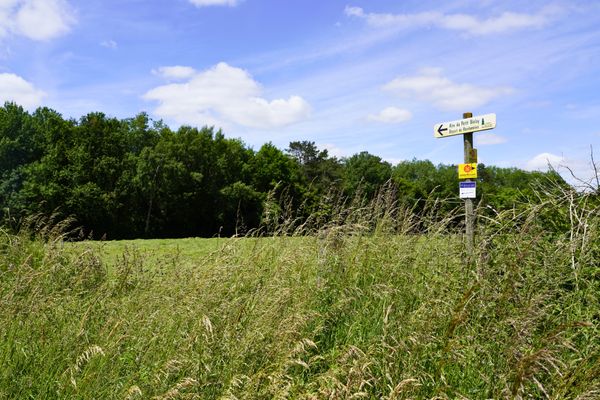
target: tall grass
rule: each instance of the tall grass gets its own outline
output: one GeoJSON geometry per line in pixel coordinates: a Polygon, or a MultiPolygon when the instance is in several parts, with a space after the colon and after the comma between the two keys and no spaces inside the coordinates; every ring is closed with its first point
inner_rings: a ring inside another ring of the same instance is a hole
{"type": "Polygon", "coordinates": [[[302,223],[281,207],[265,230],[277,235],[223,240],[217,250],[190,263],[176,254],[152,261],[134,249],[124,252],[113,267],[83,244],[77,252],[65,251],[61,235],[48,229],[41,239],[25,229],[19,234],[0,233],[0,399],[44,398],[193,399],[291,398],[324,399],[369,398],[401,399],[508,398],[594,399],[600,397],[600,213],[592,197],[564,190],[540,195],[539,202],[479,220],[476,254],[469,265],[459,232],[460,209],[449,215],[438,215],[439,205],[432,199],[420,216],[397,205],[389,191],[384,191],[372,202],[326,202],[327,210],[302,223]]]}

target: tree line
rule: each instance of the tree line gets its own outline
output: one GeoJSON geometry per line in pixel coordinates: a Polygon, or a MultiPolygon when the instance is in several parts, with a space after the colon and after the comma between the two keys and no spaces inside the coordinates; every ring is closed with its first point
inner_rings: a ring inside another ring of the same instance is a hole
{"type": "MultiPolygon", "coordinates": [[[[335,190],[340,196],[370,198],[386,183],[393,185],[397,201],[418,212],[429,198],[456,199],[458,190],[457,169],[452,165],[435,165],[429,161],[412,160],[393,165],[367,152],[361,152],[350,157],[336,158],[310,141],[293,141],[284,151],[268,142],[255,151],[239,139],[229,138],[213,127],[196,128],[185,125],[174,131],[161,121],[152,121],[145,112],[128,119],[111,118],[100,112],[89,113],[78,120],[64,118],[56,111],[43,106],[31,113],[13,103],[6,103],[0,110],[0,216],[6,225],[36,215],[54,215],[60,218],[73,218],[86,233],[98,238],[171,237],[229,235],[258,227],[262,221],[267,198],[284,199],[307,216],[316,209],[325,195],[335,190]]],[[[532,187],[534,182],[564,182],[556,172],[528,172],[514,168],[501,168],[479,164],[479,192],[484,194],[482,199],[491,209],[500,210],[512,207],[518,202],[534,195],[532,187]]]]}

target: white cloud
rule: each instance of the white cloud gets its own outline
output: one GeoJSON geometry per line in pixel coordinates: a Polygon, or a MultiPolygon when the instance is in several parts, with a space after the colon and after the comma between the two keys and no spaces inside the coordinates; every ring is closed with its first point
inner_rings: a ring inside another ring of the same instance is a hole
{"type": "Polygon", "coordinates": [[[197,73],[195,69],[191,67],[187,66],[164,66],[152,71],[153,73],[166,79],[173,80],[181,80],[188,79],[192,77],[197,73]]]}
{"type": "Polygon", "coordinates": [[[68,32],[74,21],[69,5],[64,0],[28,0],[23,3],[16,15],[16,23],[18,31],[22,34],[34,40],[48,40],[62,35],[68,32]]]}
{"type": "Polygon", "coordinates": [[[414,76],[401,76],[384,85],[383,89],[404,97],[414,98],[431,103],[441,109],[451,111],[462,110],[479,107],[488,103],[495,98],[512,93],[513,89],[504,87],[481,87],[470,84],[460,84],[453,82],[442,75],[440,69],[428,68],[421,70],[419,74],[414,76]]]}
{"type": "Polygon", "coordinates": [[[326,143],[324,144],[320,144],[316,147],[324,149],[328,151],[328,155],[331,157],[341,158],[346,156],[347,152],[342,149],[334,144],[330,143],[326,143]]]}
{"type": "Polygon", "coordinates": [[[232,7],[237,5],[241,1],[237,0],[190,0],[188,1],[198,7],[209,6],[228,6],[232,7]]]}
{"type": "Polygon", "coordinates": [[[443,26],[448,29],[463,31],[475,35],[484,35],[508,32],[512,32],[523,29],[539,29],[546,25],[549,21],[548,15],[540,14],[533,14],[535,15],[506,12],[499,16],[482,20],[476,17],[462,14],[450,15],[444,17],[443,26]]]}
{"type": "Polygon", "coordinates": [[[443,14],[436,12],[429,12],[410,14],[393,14],[371,13],[365,13],[361,7],[347,6],[344,13],[348,16],[363,19],[371,26],[380,28],[387,27],[412,28],[430,25],[440,18],[443,14]]]}
{"type": "Polygon", "coordinates": [[[365,17],[365,14],[363,9],[359,7],[353,6],[346,6],[344,11],[347,16],[359,17],[361,18],[365,17]]]}
{"type": "Polygon", "coordinates": [[[526,170],[547,170],[550,164],[555,170],[559,165],[564,164],[565,160],[564,157],[545,152],[537,155],[528,161],[525,166],[526,170]]]}
{"type": "Polygon", "coordinates": [[[261,128],[270,128],[286,126],[305,119],[309,116],[310,106],[305,100],[298,96],[292,96],[287,99],[277,99],[269,101],[261,97],[262,87],[244,70],[234,67],[222,62],[205,71],[196,72],[186,81],[182,83],[173,83],[157,87],[147,92],[143,97],[147,100],[157,101],[159,105],[154,112],[161,117],[170,118],[181,124],[212,125],[219,125],[223,123],[234,123],[244,127],[261,128]]]}
{"type": "Polygon", "coordinates": [[[412,117],[412,113],[407,110],[395,107],[387,107],[377,114],[372,114],[368,116],[368,119],[374,121],[386,123],[390,123],[394,124],[409,121],[412,117]]]}
{"type": "Polygon", "coordinates": [[[5,37],[10,34],[26,36],[30,39],[40,41],[52,39],[67,33],[75,22],[75,18],[71,6],[64,0],[0,0],[0,37],[5,37]]]}
{"type": "Polygon", "coordinates": [[[529,170],[547,171],[550,167],[555,170],[569,183],[581,190],[589,190],[597,187],[596,172],[592,164],[591,158],[587,160],[579,157],[570,157],[560,156],[550,153],[545,152],[537,155],[525,163],[524,169],[529,170]]]}
{"type": "Polygon", "coordinates": [[[508,140],[504,137],[493,133],[478,133],[475,135],[475,139],[476,145],[482,146],[489,145],[495,145],[504,143],[508,140]]]}
{"type": "Polygon", "coordinates": [[[347,6],[344,13],[348,16],[363,19],[371,26],[380,28],[389,27],[408,29],[422,27],[436,27],[464,32],[473,35],[484,35],[511,32],[523,29],[538,29],[548,24],[557,10],[553,8],[546,8],[535,14],[528,14],[509,12],[505,12],[497,16],[486,18],[465,14],[445,14],[438,12],[427,12],[408,14],[366,13],[361,7],[347,6]]]}
{"type": "Polygon", "coordinates": [[[404,161],[408,161],[406,159],[394,157],[383,157],[383,160],[389,163],[393,166],[395,166],[404,161]]]}
{"type": "Polygon", "coordinates": [[[37,89],[29,82],[17,75],[9,73],[0,73],[0,101],[2,104],[7,101],[11,101],[30,109],[39,105],[46,94],[42,90],[37,89]]]}
{"type": "Polygon", "coordinates": [[[100,43],[101,46],[104,47],[111,49],[117,49],[118,45],[114,40],[105,40],[100,43]]]}

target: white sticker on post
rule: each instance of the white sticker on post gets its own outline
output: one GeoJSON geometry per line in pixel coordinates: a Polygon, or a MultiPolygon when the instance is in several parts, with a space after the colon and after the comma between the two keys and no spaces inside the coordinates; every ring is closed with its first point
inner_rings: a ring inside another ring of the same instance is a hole
{"type": "Polygon", "coordinates": [[[476,182],[474,181],[467,181],[463,182],[459,182],[459,194],[461,199],[477,198],[476,197],[476,182]]]}

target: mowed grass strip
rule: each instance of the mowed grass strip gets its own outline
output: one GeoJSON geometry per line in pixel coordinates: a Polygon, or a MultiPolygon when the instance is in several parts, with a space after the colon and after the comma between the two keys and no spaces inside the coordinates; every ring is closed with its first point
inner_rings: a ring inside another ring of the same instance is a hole
{"type": "Polygon", "coordinates": [[[210,257],[211,253],[218,251],[226,242],[233,239],[211,238],[185,238],[183,239],[143,239],[108,241],[92,241],[65,243],[66,248],[75,253],[88,249],[98,255],[107,266],[113,267],[119,263],[121,259],[129,254],[136,254],[144,258],[144,263],[149,266],[153,264],[157,264],[167,259],[171,260],[176,259],[183,263],[199,263],[203,258],[210,257]]]}

